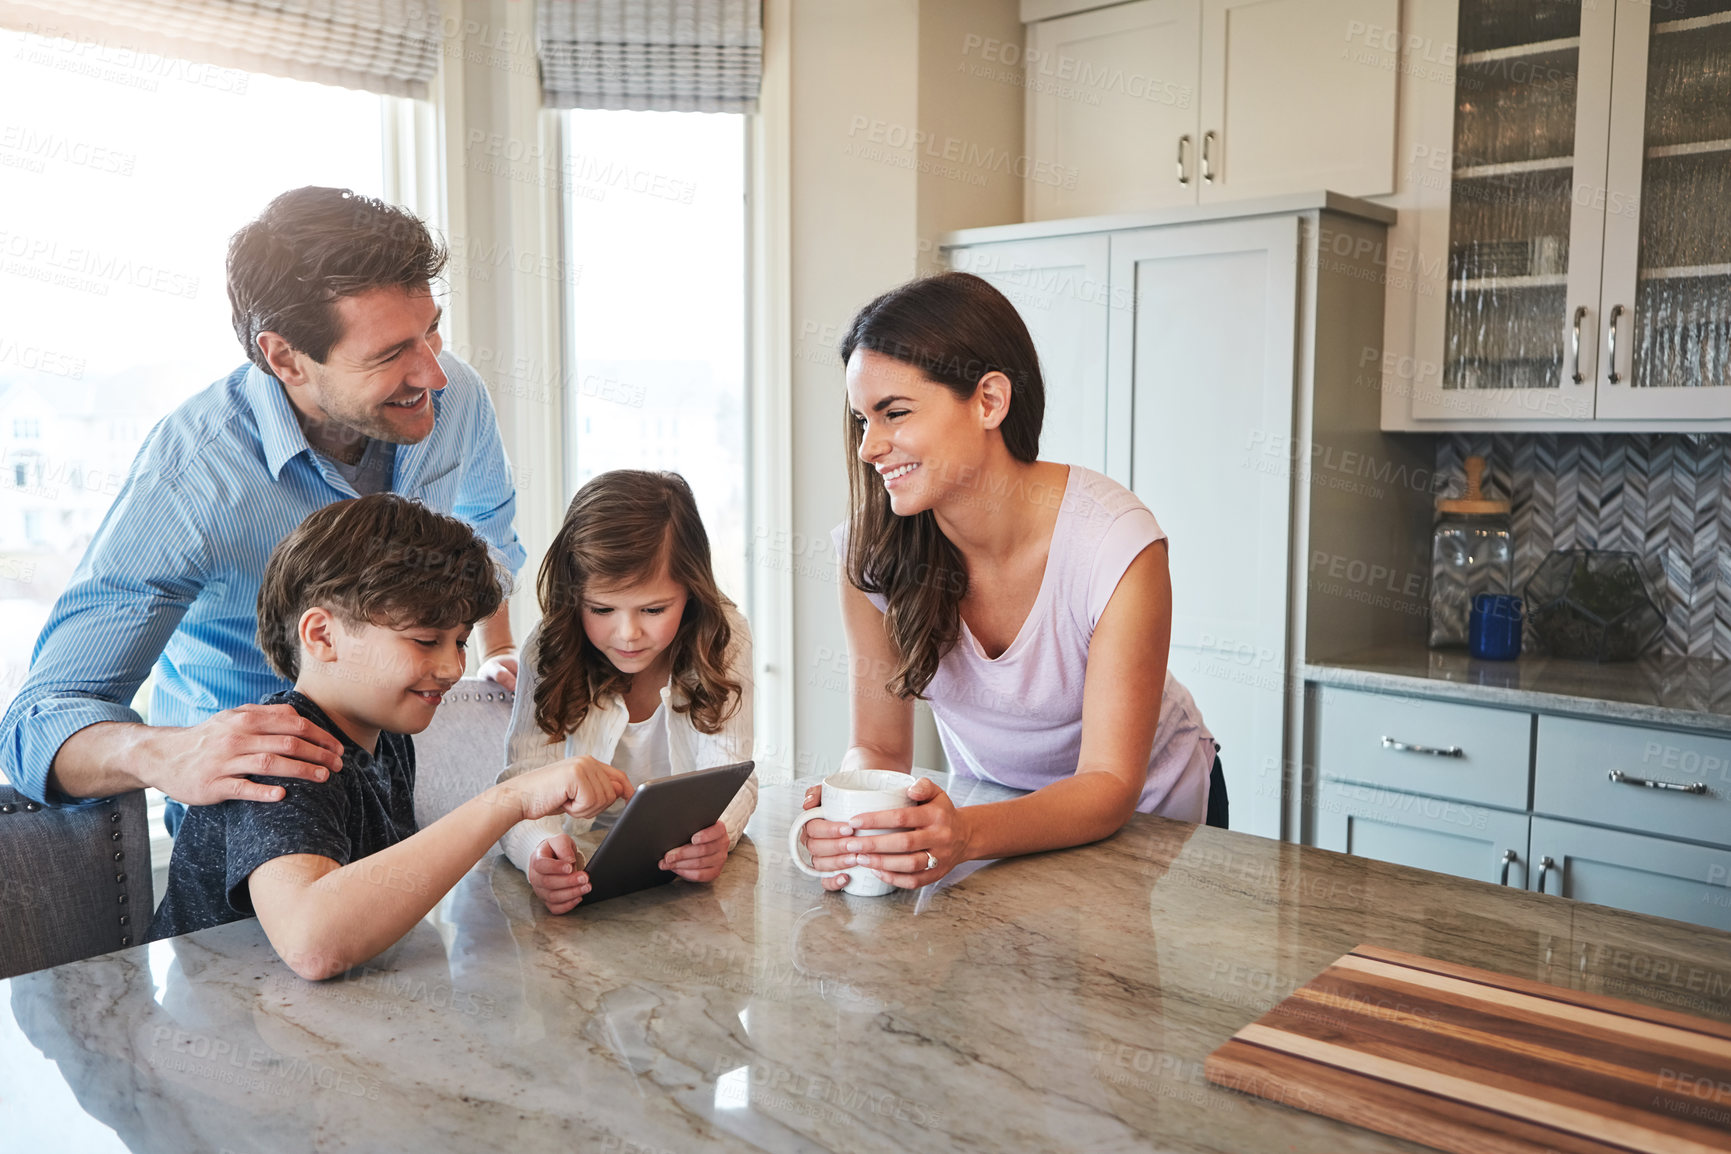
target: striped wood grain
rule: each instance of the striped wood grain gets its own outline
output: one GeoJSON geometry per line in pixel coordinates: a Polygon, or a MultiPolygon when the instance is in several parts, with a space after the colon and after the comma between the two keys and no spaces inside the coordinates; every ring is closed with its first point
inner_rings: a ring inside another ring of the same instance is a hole
{"type": "Polygon", "coordinates": [[[1214,1052],[1206,1064],[1207,1076],[1218,1084],[1459,1154],[1629,1154],[1706,1154],[1731,1150],[1731,1025],[1361,944],[1214,1052]]]}

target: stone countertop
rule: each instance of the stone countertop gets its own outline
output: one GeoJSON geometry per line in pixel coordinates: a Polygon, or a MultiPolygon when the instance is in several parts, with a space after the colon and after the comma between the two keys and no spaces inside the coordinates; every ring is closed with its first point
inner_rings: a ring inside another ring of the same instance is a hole
{"type": "Polygon", "coordinates": [[[1731,662],[1651,656],[1630,662],[1597,663],[1527,655],[1509,662],[1475,660],[1462,651],[1434,650],[1416,644],[1378,647],[1303,666],[1303,677],[1310,682],[1372,691],[1417,695],[1470,703],[1731,735],[1731,662]]]}
{"type": "MultiPolygon", "coordinates": [[[[784,839],[800,790],[766,787],[745,839],[713,886],[671,885],[553,918],[537,908],[522,876],[496,855],[483,862],[401,943],[365,968],[321,985],[298,980],[276,958],[253,920],[0,982],[0,1129],[8,1149],[102,1152],[511,1151],[1063,1151],[1308,1152],[1419,1151],[1419,1146],[1208,1084],[1202,1066],[1210,1051],[1361,941],[1731,1022],[1731,934],[1143,815],[1101,844],[992,864],[919,891],[876,900],[825,893],[787,862],[784,839]]],[[[1004,792],[978,786],[958,801],[993,800],[1004,792]]]]}

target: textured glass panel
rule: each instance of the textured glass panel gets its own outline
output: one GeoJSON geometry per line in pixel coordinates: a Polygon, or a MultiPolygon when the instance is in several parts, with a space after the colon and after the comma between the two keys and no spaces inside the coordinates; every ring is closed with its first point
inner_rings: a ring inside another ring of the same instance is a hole
{"type": "Polygon", "coordinates": [[[1562,0],[1495,0],[1491,2],[1464,0],[1460,5],[1459,50],[1462,54],[1503,49],[1516,46],[1578,36],[1581,25],[1581,2],[1562,0]]]}
{"type": "Polygon", "coordinates": [[[1678,388],[1731,385],[1731,0],[1696,0],[1686,10],[1654,8],[1650,42],[1641,213],[1639,286],[1634,304],[1632,386],[1678,388]]]}
{"type": "Polygon", "coordinates": [[[1564,352],[1569,225],[1571,205],[1572,167],[1455,180],[1452,199],[1445,388],[1556,388],[1560,382],[1564,352]]]}
{"type": "Polygon", "coordinates": [[[1567,288],[1581,3],[1463,0],[1460,10],[1446,333],[1445,389],[1557,388],[1561,384],[1567,322],[1567,288]]]}
{"type": "Polygon", "coordinates": [[[1456,168],[1572,156],[1577,98],[1578,46],[1543,52],[1517,55],[1496,55],[1489,59],[1463,58],[1456,77],[1455,164],[1456,168]]]}

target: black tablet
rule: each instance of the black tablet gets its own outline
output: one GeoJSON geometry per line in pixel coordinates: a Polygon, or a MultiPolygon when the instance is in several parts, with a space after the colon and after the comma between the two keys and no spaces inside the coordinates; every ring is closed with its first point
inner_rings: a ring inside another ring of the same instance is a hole
{"type": "Polygon", "coordinates": [[[669,882],[677,875],[659,868],[658,863],[667,851],[688,843],[696,833],[715,824],[752,772],[755,762],[747,762],[653,780],[638,787],[617,821],[584,867],[592,887],[577,909],[611,898],[669,882]]]}

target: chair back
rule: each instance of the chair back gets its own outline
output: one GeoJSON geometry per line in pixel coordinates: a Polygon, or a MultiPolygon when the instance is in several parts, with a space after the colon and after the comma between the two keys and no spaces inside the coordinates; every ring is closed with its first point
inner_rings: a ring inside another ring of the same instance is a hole
{"type": "Polygon", "coordinates": [[[491,681],[464,679],[448,690],[429,727],[413,738],[416,758],[415,812],[418,824],[423,829],[492,785],[505,763],[505,751],[514,695],[491,681]]]}
{"type": "Polygon", "coordinates": [[[136,791],[84,805],[47,807],[29,800],[8,785],[0,785],[0,979],[117,950],[143,941],[155,906],[144,791],[136,791]]]}

